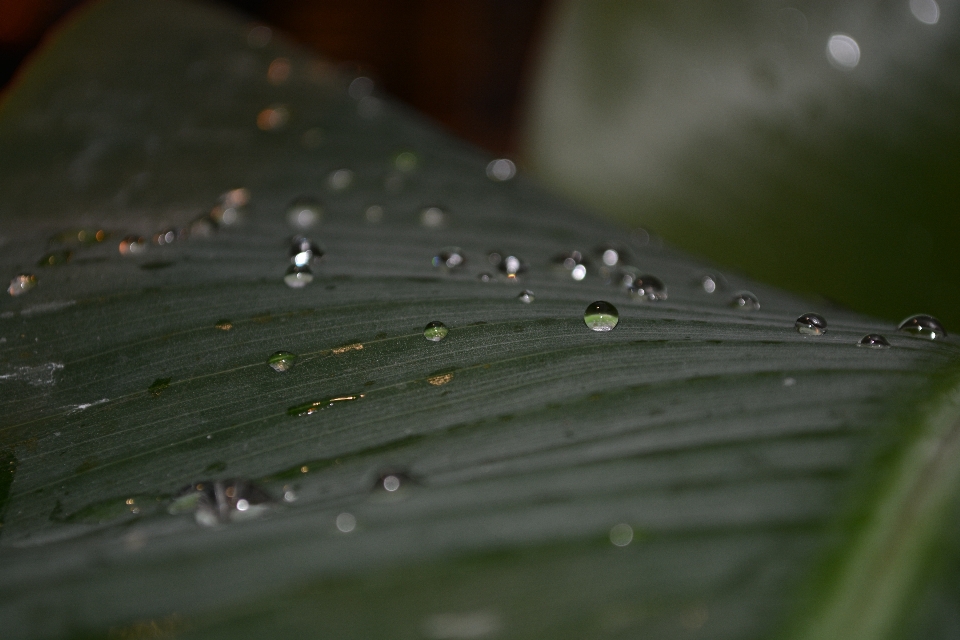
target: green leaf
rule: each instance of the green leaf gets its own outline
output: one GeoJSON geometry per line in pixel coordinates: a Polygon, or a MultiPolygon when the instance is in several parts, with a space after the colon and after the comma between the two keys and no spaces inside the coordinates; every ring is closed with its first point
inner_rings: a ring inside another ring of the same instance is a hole
{"type": "Polygon", "coordinates": [[[643,234],[628,234],[548,196],[523,175],[501,182],[486,178],[487,159],[380,96],[348,92],[349,81],[275,37],[269,43],[243,19],[192,3],[114,0],[87,7],[38,55],[0,107],[0,195],[4,273],[34,272],[37,285],[0,306],[0,515],[0,618],[5,637],[601,637],[872,637],[939,624],[934,605],[913,616],[914,604],[943,597],[933,553],[946,549],[956,572],[957,545],[947,536],[957,497],[960,356],[955,339],[921,340],[886,324],[717,271],[643,234]],[[666,300],[637,299],[602,278],[597,247],[618,246],[626,262],[666,283],[666,300]],[[304,287],[286,286],[293,227],[286,208],[298,197],[294,221],[318,215],[317,203],[323,222],[305,232],[327,252],[304,287]],[[590,331],[583,316],[596,300],[615,304],[620,319],[612,331],[590,331]],[[487,263],[490,251],[521,257],[529,269],[510,279],[487,263]],[[592,257],[580,281],[553,259],[574,249],[592,257]],[[793,321],[811,310],[828,319],[824,335],[800,335],[793,321]],[[467,261],[461,266],[432,266],[439,250],[455,245],[467,261]],[[271,84],[267,68],[280,57],[291,65],[287,81],[271,84]],[[241,210],[218,197],[240,187],[252,196],[241,210]],[[856,346],[866,333],[884,333],[889,350],[856,346]],[[760,310],[729,304],[745,289],[758,296],[760,310]],[[70,259],[37,266],[52,251],[72,251],[70,259]],[[424,328],[437,320],[449,329],[440,339],[424,328]]]}

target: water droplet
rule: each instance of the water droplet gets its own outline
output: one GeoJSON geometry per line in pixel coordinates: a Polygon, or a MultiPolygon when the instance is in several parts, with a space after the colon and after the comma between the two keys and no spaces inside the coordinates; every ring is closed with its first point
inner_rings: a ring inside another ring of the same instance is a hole
{"type": "Polygon", "coordinates": [[[450,246],[442,249],[433,257],[432,261],[433,267],[444,267],[448,269],[453,269],[464,266],[466,261],[461,249],[458,247],[450,246]]]}
{"type": "Polygon", "coordinates": [[[288,408],[286,414],[297,417],[310,415],[344,402],[353,401],[364,397],[364,394],[341,396],[326,399],[302,403],[288,408]]]}
{"type": "Polygon", "coordinates": [[[718,287],[718,282],[713,276],[709,275],[705,275],[701,277],[700,282],[701,286],[706,293],[715,293],[718,287]]]}
{"type": "Polygon", "coordinates": [[[233,326],[231,320],[227,319],[220,319],[215,323],[215,328],[222,331],[228,331],[232,330],[233,326]]]}
{"type": "Polygon", "coordinates": [[[641,275],[633,280],[633,281],[627,288],[630,295],[638,299],[654,302],[667,299],[667,291],[666,287],[660,279],[654,276],[648,275],[641,275]]]}
{"type": "Polygon", "coordinates": [[[428,228],[439,228],[445,224],[446,215],[444,211],[438,207],[427,207],[421,211],[420,218],[421,225],[428,228]]]}
{"type": "Polygon", "coordinates": [[[397,491],[400,487],[401,483],[398,477],[394,475],[389,475],[382,479],[381,483],[384,489],[389,492],[393,492],[397,491]]]}
{"type": "Polygon", "coordinates": [[[430,341],[438,342],[445,338],[448,333],[448,329],[442,322],[434,321],[426,325],[423,333],[425,338],[430,341]]]}
{"type": "Polygon", "coordinates": [[[514,279],[520,274],[526,272],[527,268],[526,262],[514,255],[506,255],[502,256],[498,253],[494,252],[488,255],[488,259],[496,265],[498,269],[510,279],[514,279]]]}
{"type": "Polygon", "coordinates": [[[609,535],[611,543],[619,547],[624,547],[628,545],[632,542],[634,535],[632,527],[625,523],[620,523],[611,528],[609,535]]]}
{"type": "Polygon", "coordinates": [[[755,295],[748,291],[741,291],[733,296],[730,302],[730,306],[740,309],[751,311],[760,310],[760,305],[759,301],[755,295]]]}
{"type": "Polygon", "coordinates": [[[596,248],[595,252],[600,258],[602,263],[607,267],[615,267],[624,259],[625,253],[622,249],[609,244],[605,244],[596,248]]]}
{"type": "Polygon", "coordinates": [[[379,205],[371,205],[365,210],[364,215],[367,222],[371,224],[378,224],[383,221],[384,213],[384,208],[379,205]]]}
{"type": "Polygon", "coordinates": [[[558,255],[553,258],[553,264],[562,271],[568,272],[574,280],[580,281],[585,278],[587,271],[586,260],[581,252],[575,250],[558,255]]]}
{"type": "Polygon", "coordinates": [[[826,332],[827,328],[826,320],[820,315],[813,313],[806,313],[796,319],[795,326],[798,332],[804,335],[811,335],[816,336],[821,335],[826,332]]]}
{"type": "Polygon", "coordinates": [[[417,167],[419,163],[419,159],[416,154],[410,151],[404,151],[395,155],[393,159],[393,166],[399,171],[406,173],[414,171],[417,167]]]}
{"type": "Polygon", "coordinates": [[[511,180],[516,174],[516,168],[515,163],[508,159],[502,158],[491,161],[486,168],[486,175],[492,180],[501,182],[511,180]]]}
{"type": "Polygon", "coordinates": [[[291,352],[285,351],[278,351],[269,357],[267,363],[274,371],[281,373],[288,371],[295,363],[297,359],[297,355],[291,352]]]}
{"type": "Polygon", "coordinates": [[[300,267],[304,267],[309,266],[321,258],[324,254],[320,246],[303,236],[296,236],[292,239],[290,251],[291,260],[294,265],[300,267]]]}
{"type": "Polygon", "coordinates": [[[339,169],[332,172],[328,175],[326,180],[328,188],[334,191],[342,191],[348,188],[353,183],[354,177],[354,173],[349,169],[339,169]]]}
{"type": "Polygon", "coordinates": [[[348,87],[348,93],[351,98],[358,100],[368,96],[373,92],[374,84],[373,80],[368,77],[360,76],[353,79],[348,87]]]}
{"type": "Polygon", "coordinates": [[[617,326],[619,319],[618,311],[615,306],[605,301],[595,301],[586,308],[584,315],[584,321],[587,327],[594,331],[601,332],[609,332],[617,326]]]}
{"type": "Polygon", "coordinates": [[[528,304],[532,303],[535,299],[534,293],[529,290],[525,290],[518,294],[517,299],[522,303],[528,304]]]}
{"type": "Polygon", "coordinates": [[[835,33],[830,36],[826,49],[828,59],[834,67],[844,70],[851,70],[858,65],[860,58],[860,49],[858,43],[851,37],[845,34],[835,33]]]}
{"type": "Polygon", "coordinates": [[[197,482],[181,490],[168,509],[169,513],[174,515],[193,512],[198,525],[211,526],[255,517],[261,514],[268,508],[271,498],[264,490],[249,481],[241,479],[229,479],[225,480],[197,482]]]}
{"type": "Polygon", "coordinates": [[[402,473],[394,471],[381,473],[374,486],[374,490],[382,490],[391,493],[395,493],[403,487],[408,486],[411,482],[410,478],[406,475],[402,473]]]}
{"type": "Polygon", "coordinates": [[[292,201],[288,206],[286,210],[286,216],[288,221],[292,226],[303,229],[309,228],[317,224],[321,221],[323,214],[323,208],[321,204],[317,199],[307,196],[301,196],[292,201]]]}
{"type": "Polygon", "coordinates": [[[120,255],[133,256],[138,255],[147,250],[147,242],[139,236],[128,236],[120,241],[120,255]]]}
{"type": "Polygon", "coordinates": [[[338,515],[336,519],[336,526],[338,530],[344,533],[349,533],[355,530],[357,522],[355,516],[349,513],[345,512],[338,515]]]}
{"type": "Polygon", "coordinates": [[[19,296],[29,291],[35,287],[37,283],[37,279],[36,275],[23,273],[14,277],[11,281],[7,291],[12,296],[19,296]]]}
{"type": "Polygon", "coordinates": [[[46,254],[38,261],[37,266],[43,267],[52,266],[56,266],[65,264],[71,260],[73,256],[72,251],[58,251],[52,252],[46,254]]]}
{"type": "Polygon", "coordinates": [[[258,128],[264,131],[277,131],[283,128],[287,124],[290,115],[288,108],[284,105],[274,105],[264,109],[258,114],[256,121],[258,128]]]}
{"type": "Polygon", "coordinates": [[[156,397],[160,396],[163,390],[170,386],[173,378],[162,378],[154,380],[148,388],[148,392],[152,395],[156,397]]]}
{"type": "Polygon", "coordinates": [[[914,17],[923,24],[934,25],[939,21],[940,13],[940,9],[936,0],[910,0],[909,5],[910,10],[914,17]]]}
{"type": "Polygon", "coordinates": [[[869,334],[865,336],[858,342],[858,346],[880,349],[890,348],[890,344],[885,337],[879,334],[869,334]]]}
{"type": "Polygon", "coordinates": [[[899,330],[916,336],[933,340],[938,339],[945,338],[947,334],[940,321],[930,315],[918,314],[910,317],[904,320],[898,327],[899,330]]]}
{"type": "Polygon", "coordinates": [[[276,86],[283,84],[289,79],[292,69],[291,64],[289,59],[284,57],[278,57],[271,62],[268,68],[267,75],[268,82],[276,86]]]}
{"type": "Polygon", "coordinates": [[[478,280],[482,282],[487,283],[494,281],[494,275],[487,272],[481,272],[478,276],[478,280]]]}
{"type": "Polygon", "coordinates": [[[264,25],[257,25],[248,32],[247,41],[249,46],[256,48],[263,48],[269,43],[272,37],[272,30],[268,27],[264,25]]]}
{"type": "Polygon", "coordinates": [[[312,282],[314,278],[312,271],[308,266],[303,266],[291,265],[288,269],[284,277],[284,281],[290,288],[302,288],[312,282]]]}

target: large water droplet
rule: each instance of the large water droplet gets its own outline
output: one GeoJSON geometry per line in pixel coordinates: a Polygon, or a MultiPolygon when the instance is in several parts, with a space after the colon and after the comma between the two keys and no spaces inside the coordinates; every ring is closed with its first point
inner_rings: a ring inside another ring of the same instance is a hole
{"type": "Polygon", "coordinates": [[[313,281],[314,277],[311,269],[306,266],[291,265],[288,269],[284,277],[284,281],[290,288],[302,288],[313,281]]]}
{"type": "Polygon", "coordinates": [[[438,228],[444,225],[446,220],[446,214],[441,208],[435,206],[425,208],[421,211],[420,218],[421,225],[428,228],[438,228]]]}
{"type": "Polygon", "coordinates": [[[290,254],[292,263],[296,266],[301,267],[309,266],[322,257],[324,253],[320,246],[303,236],[295,236],[291,243],[290,254]]]}
{"type": "Polygon", "coordinates": [[[797,318],[795,322],[795,326],[798,332],[804,335],[809,335],[818,336],[824,334],[827,329],[827,324],[825,319],[820,315],[813,313],[806,313],[797,318]]]}
{"type": "Polygon", "coordinates": [[[205,526],[209,526],[256,517],[265,511],[271,501],[270,496],[263,490],[251,482],[239,478],[219,481],[205,481],[196,483],[182,490],[174,500],[168,510],[172,515],[193,512],[198,523],[205,526]]]}
{"type": "Polygon", "coordinates": [[[940,321],[930,315],[918,314],[905,319],[898,327],[899,330],[915,336],[933,340],[945,338],[947,334],[940,321]]]}
{"type": "Polygon", "coordinates": [[[459,247],[450,246],[442,249],[433,257],[432,262],[433,266],[438,267],[443,267],[449,269],[453,269],[464,266],[466,261],[462,251],[459,247]]]}
{"type": "Polygon", "coordinates": [[[748,291],[741,291],[733,296],[730,302],[730,305],[735,308],[751,311],[760,310],[760,305],[759,301],[755,295],[748,291]]]}
{"type": "Polygon", "coordinates": [[[858,346],[880,349],[890,348],[890,344],[885,337],[879,334],[868,334],[861,339],[858,343],[858,346]]]}
{"type": "Polygon", "coordinates": [[[502,158],[491,161],[486,168],[486,174],[491,180],[498,181],[507,181],[513,178],[516,174],[516,165],[509,159],[502,158]]]}
{"type": "Polygon", "coordinates": [[[35,287],[37,283],[36,275],[23,273],[14,277],[11,281],[7,291],[12,296],[19,296],[29,291],[35,287]]]}
{"type": "Polygon", "coordinates": [[[667,290],[663,282],[654,276],[648,275],[641,275],[632,282],[627,288],[629,293],[635,298],[653,302],[667,299],[667,290]]]}
{"type": "Polygon", "coordinates": [[[288,371],[295,363],[297,359],[297,355],[291,352],[285,351],[278,351],[269,357],[267,363],[274,371],[281,373],[288,371]]]}
{"type": "Polygon", "coordinates": [[[618,311],[615,306],[605,301],[595,301],[586,308],[584,315],[584,321],[587,327],[594,331],[601,332],[605,332],[610,331],[617,326],[619,319],[618,311]]]}
{"type": "Polygon", "coordinates": [[[423,333],[425,338],[430,341],[437,342],[441,341],[448,333],[448,329],[442,322],[434,321],[426,325],[423,333]]]}
{"type": "Polygon", "coordinates": [[[517,299],[522,303],[528,304],[532,303],[535,299],[534,293],[529,290],[525,290],[518,294],[517,299]]]}
{"type": "Polygon", "coordinates": [[[297,198],[290,203],[286,210],[286,216],[288,221],[292,226],[303,229],[309,228],[316,225],[321,221],[323,214],[323,208],[321,204],[317,199],[307,196],[303,196],[297,198]]]}

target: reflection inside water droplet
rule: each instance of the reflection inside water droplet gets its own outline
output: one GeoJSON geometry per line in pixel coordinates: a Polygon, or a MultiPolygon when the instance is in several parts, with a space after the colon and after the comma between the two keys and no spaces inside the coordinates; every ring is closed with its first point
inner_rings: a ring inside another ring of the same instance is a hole
{"type": "Polygon", "coordinates": [[[820,315],[813,313],[807,313],[800,316],[795,322],[796,331],[804,335],[818,336],[825,333],[827,329],[827,324],[825,319],[820,315]]]}
{"type": "Polygon", "coordinates": [[[434,321],[426,325],[423,333],[425,338],[430,341],[437,342],[441,341],[448,333],[448,329],[442,322],[434,321]]]}
{"type": "Polygon", "coordinates": [[[535,299],[534,293],[529,290],[525,290],[518,294],[517,299],[522,303],[528,304],[532,303],[535,299]]]}
{"type": "Polygon", "coordinates": [[[750,311],[760,310],[760,303],[755,295],[748,291],[742,291],[733,296],[730,302],[730,306],[740,309],[750,311]]]}
{"type": "Polygon", "coordinates": [[[667,290],[665,285],[660,279],[650,275],[641,275],[633,280],[633,281],[627,288],[630,295],[638,300],[654,302],[667,299],[667,290]]]}
{"type": "Polygon", "coordinates": [[[438,267],[444,267],[448,269],[453,269],[464,266],[466,261],[461,249],[458,247],[450,246],[442,249],[433,257],[432,262],[433,266],[438,267]]]}
{"type": "Polygon", "coordinates": [[[32,274],[22,273],[15,276],[11,281],[7,291],[12,296],[19,296],[29,291],[35,287],[37,283],[37,277],[32,274]]]}
{"type": "Polygon", "coordinates": [[[858,343],[858,346],[880,349],[890,348],[890,344],[885,337],[879,334],[868,334],[861,339],[858,343]]]}
{"type": "Polygon", "coordinates": [[[596,301],[587,306],[584,315],[584,321],[587,327],[594,331],[601,332],[609,332],[617,326],[619,319],[618,311],[615,306],[605,301],[596,301]]]}
{"type": "Polygon", "coordinates": [[[284,277],[284,281],[290,288],[302,288],[312,282],[314,278],[312,271],[308,266],[303,266],[291,265],[288,269],[284,277]]]}
{"type": "Polygon", "coordinates": [[[899,330],[918,337],[926,338],[932,340],[945,338],[947,334],[940,321],[930,315],[918,314],[905,319],[898,327],[899,330]]]}
{"type": "Polygon", "coordinates": [[[288,351],[278,351],[269,357],[267,363],[274,371],[282,373],[288,371],[295,363],[297,359],[297,355],[288,351]]]}

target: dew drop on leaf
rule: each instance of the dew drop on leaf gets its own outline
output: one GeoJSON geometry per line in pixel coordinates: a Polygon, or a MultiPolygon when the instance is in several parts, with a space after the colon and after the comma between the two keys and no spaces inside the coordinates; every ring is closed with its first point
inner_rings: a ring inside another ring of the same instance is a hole
{"type": "Polygon", "coordinates": [[[630,295],[636,299],[653,302],[667,299],[667,291],[666,287],[660,279],[651,275],[641,275],[633,280],[633,281],[627,288],[630,295]]]}
{"type": "Polygon", "coordinates": [[[486,283],[492,282],[494,280],[494,276],[488,272],[481,272],[477,277],[479,281],[486,283]]]}
{"type": "Polygon", "coordinates": [[[384,208],[379,205],[371,205],[365,209],[364,215],[366,222],[370,224],[378,224],[382,222],[384,215],[384,208]]]}
{"type": "Polygon", "coordinates": [[[22,273],[14,277],[11,281],[7,291],[12,296],[19,296],[29,291],[35,287],[37,283],[37,277],[32,274],[22,273]]]}
{"type": "Polygon", "coordinates": [[[446,214],[441,208],[433,206],[425,208],[420,212],[420,222],[422,226],[429,228],[439,228],[445,224],[446,214]]]}
{"type": "Polygon", "coordinates": [[[308,266],[319,260],[325,254],[318,244],[303,236],[297,236],[292,239],[290,251],[291,261],[295,266],[302,267],[308,266]]]}
{"type": "Polygon", "coordinates": [[[496,265],[499,270],[509,278],[514,278],[527,270],[527,265],[522,259],[514,255],[508,255],[502,256],[496,252],[489,254],[488,259],[492,261],[496,259],[496,265]]]}
{"type": "Polygon", "coordinates": [[[858,343],[858,346],[880,349],[890,348],[890,344],[885,337],[879,334],[868,334],[861,339],[858,343]]]}
{"type": "Polygon", "coordinates": [[[344,533],[350,533],[355,529],[357,522],[355,516],[349,513],[345,512],[338,515],[336,519],[336,526],[338,530],[344,533]]]}
{"type": "Polygon", "coordinates": [[[734,295],[730,302],[730,306],[732,307],[749,311],[755,311],[760,309],[760,305],[759,301],[755,295],[748,291],[743,291],[734,295]]]}
{"type": "Polygon", "coordinates": [[[587,267],[586,260],[580,251],[573,250],[569,252],[558,255],[553,258],[554,265],[562,271],[568,273],[575,280],[580,281],[585,278],[587,271],[587,267]]]}
{"type": "Polygon", "coordinates": [[[342,191],[350,187],[354,179],[354,174],[351,170],[343,168],[331,172],[327,177],[326,181],[328,188],[334,191],[342,191]]]}
{"type": "Polygon", "coordinates": [[[629,524],[621,523],[611,528],[609,535],[611,543],[619,547],[624,547],[628,545],[632,542],[634,535],[633,529],[629,524]]]}
{"type": "Polygon", "coordinates": [[[517,298],[521,303],[528,304],[532,303],[535,299],[534,293],[529,290],[525,290],[518,294],[517,298]]]}
{"type": "Polygon", "coordinates": [[[601,332],[607,332],[612,330],[617,326],[619,319],[618,311],[615,306],[608,302],[604,301],[596,301],[588,305],[584,313],[584,321],[587,327],[594,331],[601,332]]]}
{"type": "Polygon", "coordinates": [[[797,318],[795,322],[796,331],[804,335],[818,336],[825,333],[827,329],[827,324],[825,319],[820,315],[813,313],[806,313],[797,318]]]}
{"type": "Polygon", "coordinates": [[[312,271],[308,266],[303,266],[291,265],[288,269],[284,277],[284,281],[290,288],[302,288],[311,282],[314,278],[312,271]]]}
{"type": "Polygon", "coordinates": [[[717,289],[717,282],[711,275],[705,275],[700,279],[700,283],[703,289],[707,293],[714,293],[717,289]]]}
{"type": "Polygon", "coordinates": [[[426,339],[433,342],[438,342],[445,338],[448,333],[448,328],[442,322],[434,321],[426,325],[423,334],[426,339]]]}
{"type": "Polygon", "coordinates": [[[274,371],[281,373],[288,371],[295,363],[297,359],[297,355],[288,351],[279,351],[269,356],[267,363],[274,371]]]}
{"type": "Polygon", "coordinates": [[[910,317],[901,322],[898,328],[901,331],[915,336],[932,340],[945,338],[947,334],[940,321],[930,315],[919,314],[910,317]]]}

